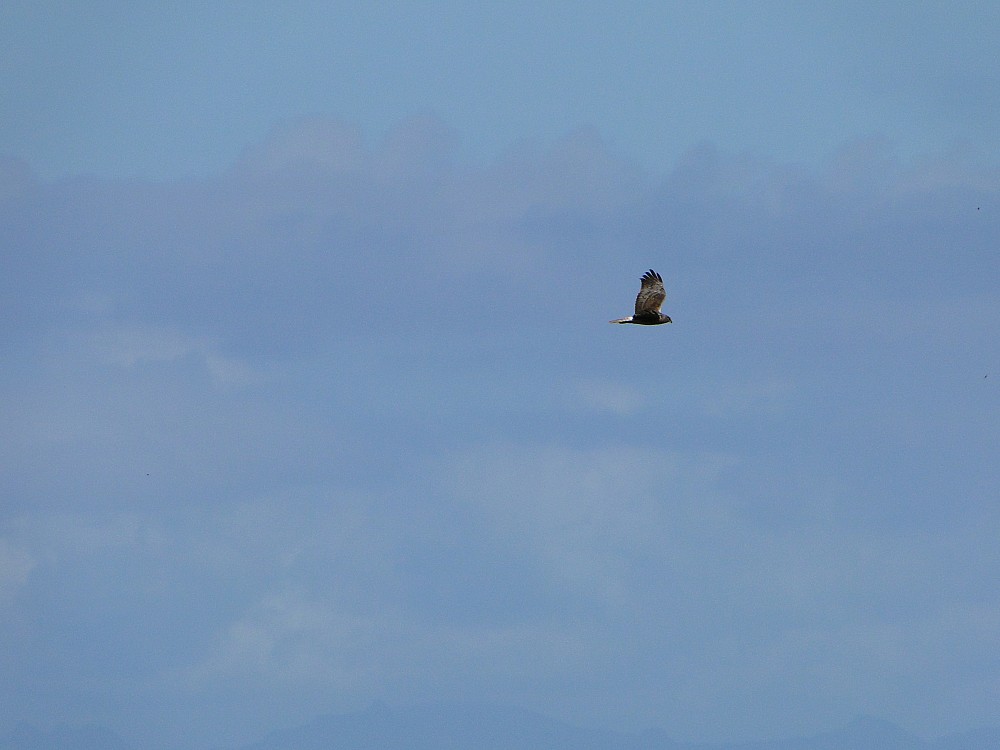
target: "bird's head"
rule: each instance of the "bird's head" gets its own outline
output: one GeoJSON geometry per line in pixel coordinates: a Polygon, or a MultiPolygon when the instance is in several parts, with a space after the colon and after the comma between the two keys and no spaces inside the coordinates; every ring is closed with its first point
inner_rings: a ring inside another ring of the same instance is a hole
{"type": "Polygon", "coordinates": [[[672,323],[672,320],[668,315],[662,314],[662,322],[665,323],[672,323]]]}

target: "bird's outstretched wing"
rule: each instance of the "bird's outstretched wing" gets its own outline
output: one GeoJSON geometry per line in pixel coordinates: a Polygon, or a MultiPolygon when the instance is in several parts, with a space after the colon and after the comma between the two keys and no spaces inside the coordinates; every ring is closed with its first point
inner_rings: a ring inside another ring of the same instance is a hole
{"type": "Polygon", "coordinates": [[[641,288],[637,296],[635,304],[635,315],[650,314],[658,314],[666,296],[661,276],[650,268],[641,278],[641,288]]]}

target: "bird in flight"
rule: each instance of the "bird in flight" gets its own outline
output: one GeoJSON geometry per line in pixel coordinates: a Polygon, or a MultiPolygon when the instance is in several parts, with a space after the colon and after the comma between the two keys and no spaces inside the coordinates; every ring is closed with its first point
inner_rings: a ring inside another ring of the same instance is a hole
{"type": "Polygon", "coordinates": [[[634,316],[608,321],[612,323],[624,324],[629,323],[643,325],[656,325],[673,322],[670,317],[660,312],[660,308],[666,296],[661,276],[650,268],[641,278],[641,287],[636,299],[634,316]]]}

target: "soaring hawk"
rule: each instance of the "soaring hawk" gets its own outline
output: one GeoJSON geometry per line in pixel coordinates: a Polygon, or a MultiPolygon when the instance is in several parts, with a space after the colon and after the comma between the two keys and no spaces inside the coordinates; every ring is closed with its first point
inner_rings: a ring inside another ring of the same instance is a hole
{"type": "Polygon", "coordinates": [[[624,324],[629,323],[643,325],[656,325],[673,322],[670,317],[660,312],[660,308],[665,299],[665,292],[661,276],[650,268],[641,278],[641,288],[636,299],[634,316],[608,321],[612,323],[624,324]]]}

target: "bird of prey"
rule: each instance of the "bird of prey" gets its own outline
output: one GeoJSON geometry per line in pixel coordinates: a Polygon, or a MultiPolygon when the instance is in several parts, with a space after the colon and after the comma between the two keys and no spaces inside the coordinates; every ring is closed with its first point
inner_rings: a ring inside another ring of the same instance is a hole
{"type": "Polygon", "coordinates": [[[661,276],[650,268],[641,278],[641,287],[636,299],[634,316],[608,321],[612,323],[624,324],[629,323],[643,325],[656,325],[673,322],[670,317],[660,312],[660,308],[665,299],[665,292],[661,276]]]}

